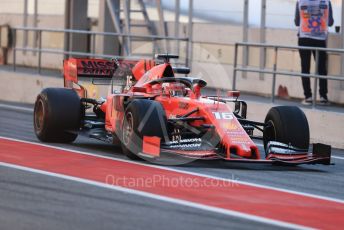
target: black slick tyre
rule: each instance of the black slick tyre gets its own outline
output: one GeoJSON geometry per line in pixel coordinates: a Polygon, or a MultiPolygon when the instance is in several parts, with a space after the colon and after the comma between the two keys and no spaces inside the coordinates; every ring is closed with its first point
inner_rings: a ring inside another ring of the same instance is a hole
{"type": "Polygon", "coordinates": [[[306,117],[302,110],[297,107],[293,106],[278,106],[270,109],[265,119],[265,123],[268,126],[264,128],[263,136],[264,144],[265,150],[269,141],[276,141],[302,149],[307,150],[309,149],[310,138],[310,134],[308,122],[306,117]]]}
{"type": "Polygon", "coordinates": [[[35,133],[38,139],[43,142],[54,142],[67,143],[72,142],[76,139],[78,135],[77,133],[80,127],[81,117],[81,105],[80,98],[74,90],[62,88],[46,88],[38,95],[35,103],[33,120],[35,133]]]}
{"type": "Polygon", "coordinates": [[[164,138],[164,134],[167,135],[167,121],[165,113],[161,104],[155,101],[143,99],[135,99],[127,106],[123,123],[122,130],[121,144],[123,152],[129,159],[136,160],[141,159],[139,156],[142,149],[144,136],[153,136],[161,138],[164,138]]]}

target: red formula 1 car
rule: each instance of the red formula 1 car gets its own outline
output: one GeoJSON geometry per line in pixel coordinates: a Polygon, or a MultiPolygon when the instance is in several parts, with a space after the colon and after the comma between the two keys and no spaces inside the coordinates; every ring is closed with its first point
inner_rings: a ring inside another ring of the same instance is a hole
{"type": "Polygon", "coordinates": [[[299,108],[288,106],[272,107],[268,113],[264,122],[257,122],[246,119],[247,105],[244,101],[238,99],[240,92],[232,91],[227,97],[201,95],[201,91],[207,84],[204,80],[190,77],[177,77],[177,73],[188,74],[189,70],[185,68],[172,68],[169,59],[178,57],[174,55],[157,55],[157,60],[149,60],[131,61],[125,60],[77,59],[72,58],[64,61],[64,80],[65,88],[46,88],[38,96],[35,104],[34,115],[34,128],[38,139],[44,142],[73,142],[80,133],[89,137],[121,145],[125,155],[132,159],[142,158],[147,159],[159,159],[165,156],[180,157],[187,159],[223,159],[227,161],[266,162],[289,164],[330,164],[331,156],[331,147],[323,144],[314,144],[311,152],[309,152],[309,126],[305,115],[299,108]],[[94,84],[110,84],[111,91],[106,100],[96,100],[87,97],[87,91],[78,83],[80,78],[90,78],[94,84]],[[261,154],[253,139],[259,139],[263,140],[265,152],[265,158],[261,160],[261,154]],[[113,86],[122,86],[120,92],[114,90],[113,86]],[[263,135],[253,135],[260,131],[263,135]]]}

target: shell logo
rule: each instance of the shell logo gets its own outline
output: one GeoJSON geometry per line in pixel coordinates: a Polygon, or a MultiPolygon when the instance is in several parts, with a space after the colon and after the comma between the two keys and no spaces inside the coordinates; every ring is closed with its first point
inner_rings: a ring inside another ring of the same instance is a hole
{"type": "Polygon", "coordinates": [[[238,128],[238,127],[235,123],[231,122],[230,123],[226,123],[224,124],[224,128],[228,130],[237,130],[238,128]]]}

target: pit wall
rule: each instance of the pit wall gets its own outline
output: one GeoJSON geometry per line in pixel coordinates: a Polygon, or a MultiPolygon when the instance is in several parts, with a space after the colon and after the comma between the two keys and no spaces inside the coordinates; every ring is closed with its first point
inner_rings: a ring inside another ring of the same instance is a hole
{"type": "MultiPolygon", "coordinates": [[[[63,77],[57,77],[45,76],[34,74],[14,72],[10,71],[0,70],[0,81],[7,84],[0,84],[0,101],[27,103],[33,104],[37,96],[42,89],[48,87],[63,87],[63,77]]],[[[311,132],[311,143],[325,143],[337,148],[344,148],[343,136],[344,124],[344,117],[341,113],[321,111],[316,109],[312,109],[302,108],[308,119],[311,132]]],[[[252,120],[263,121],[269,109],[278,104],[260,103],[252,101],[248,101],[248,118],[252,120]]],[[[102,87],[98,88],[88,85],[89,93],[96,97],[106,94],[110,89],[107,87],[102,87]]]]}

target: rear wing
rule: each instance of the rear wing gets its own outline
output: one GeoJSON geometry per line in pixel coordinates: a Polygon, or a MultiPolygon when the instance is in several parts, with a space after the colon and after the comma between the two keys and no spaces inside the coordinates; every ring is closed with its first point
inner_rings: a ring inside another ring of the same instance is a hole
{"type": "MultiPolygon", "coordinates": [[[[95,83],[94,79],[104,79],[113,80],[112,82],[117,82],[115,81],[126,83],[127,81],[127,76],[134,76],[133,80],[137,81],[146,73],[155,66],[157,65],[154,59],[129,60],[125,59],[114,60],[98,59],[76,58],[70,58],[63,61],[63,65],[64,87],[73,89],[78,92],[80,97],[86,97],[87,95],[86,89],[78,83],[80,79],[85,78],[92,79],[92,83],[95,83]]],[[[187,68],[178,68],[173,68],[172,72],[175,73],[188,74],[191,70],[187,68]]],[[[164,58],[170,60],[167,58],[174,58],[178,56],[172,55],[161,55],[157,58],[164,58]]],[[[105,80],[106,84],[111,84],[110,81],[106,81],[105,80]]]]}
{"type": "Polygon", "coordinates": [[[78,84],[79,78],[100,79],[111,79],[114,77],[120,79],[126,79],[127,75],[132,75],[132,70],[138,61],[139,60],[116,60],[94,59],[87,59],[72,58],[64,60],[63,66],[64,86],[67,88],[73,88],[74,84],[78,84]]]}

